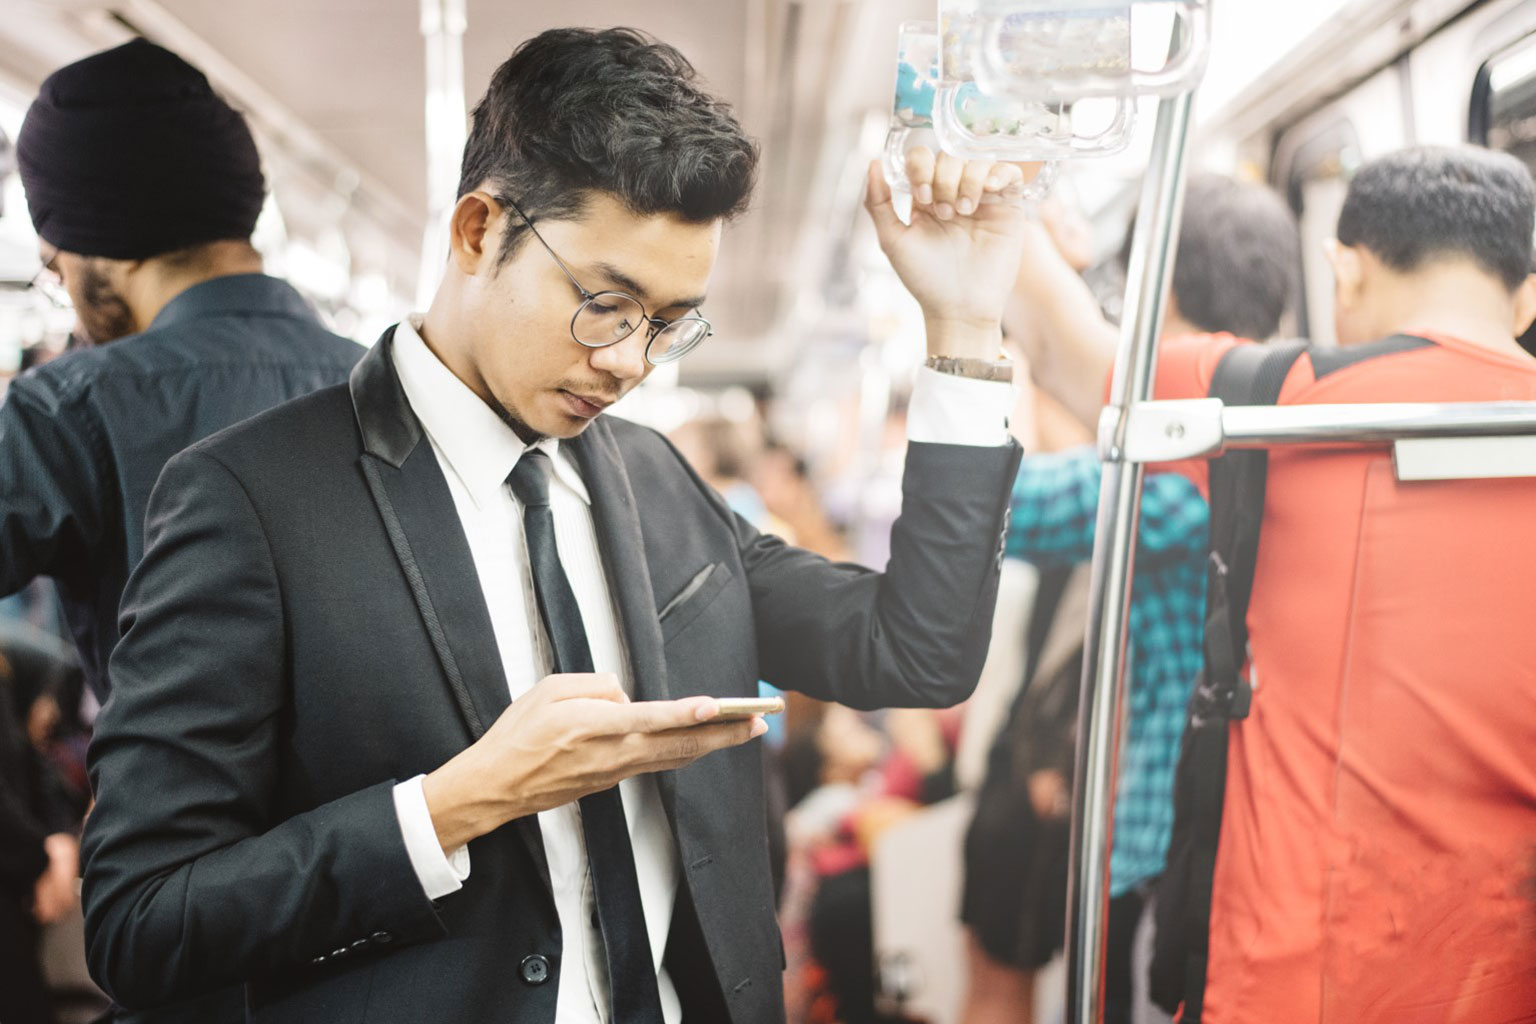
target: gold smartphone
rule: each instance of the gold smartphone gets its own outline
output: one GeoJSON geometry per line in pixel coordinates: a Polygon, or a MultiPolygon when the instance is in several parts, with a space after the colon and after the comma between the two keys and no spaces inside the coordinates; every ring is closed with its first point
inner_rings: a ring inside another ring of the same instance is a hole
{"type": "Polygon", "coordinates": [[[784,711],[785,705],[782,698],[718,698],[719,713],[707,721],[716,722],[744,719],[756,715],[776,714],[784,711]]]}

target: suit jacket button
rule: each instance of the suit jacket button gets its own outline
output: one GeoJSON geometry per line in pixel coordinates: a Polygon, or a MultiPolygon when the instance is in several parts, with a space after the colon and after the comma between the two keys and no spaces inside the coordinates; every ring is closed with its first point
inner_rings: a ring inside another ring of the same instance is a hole
{"type": "Polygon", "coordinates": [[[360,951],[366,948],[372,944],[371,938],[360,938],[352,943],[350,947],[351,951],[360,951]]]}
{"type": "Polygon", "coordinates": [[[393,941],[394,937],[393,934],[387,931],[377,931],[369,937],[373,943],[382,944],[387,944],[393,941]]]}
{"type": "Polygon", "coordinates": [[[535,986],[543,984],[548,980],[550,972],[550,965],[548,960],[544,955],[535,954],[527,957],[521,961],[520,968],[521,977],[527,984],[535,986]]]}

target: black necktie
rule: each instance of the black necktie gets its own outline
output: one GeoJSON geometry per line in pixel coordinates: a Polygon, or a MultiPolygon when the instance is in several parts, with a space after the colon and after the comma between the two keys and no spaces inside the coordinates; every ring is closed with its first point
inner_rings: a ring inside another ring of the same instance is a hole
{"type": "MultiPolygon", "coordinates": [[[[580,799],[579,807],[609,977],[612,1024],[664,1024],[655,969],[644,916],[636,868],[618,786],[580,799]]],[[[594,669],[579,606],[559,559],[549,498],[550,458],[542,450],[530,448],[524,453],[508,479],[513,492],[524,507],[524,525],[539,611],[552,645],[556,673],[589,673],[594,669]]]]}

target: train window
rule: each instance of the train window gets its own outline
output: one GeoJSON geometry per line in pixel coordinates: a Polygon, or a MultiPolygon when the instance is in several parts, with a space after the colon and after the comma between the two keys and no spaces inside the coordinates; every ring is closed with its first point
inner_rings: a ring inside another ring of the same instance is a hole
{"type": "Polygon", "coordinates": [[[1484,62],[1475,79],[1469,119],[1469,137],[1472,142],[1516,155],[1536,172],[1536,36],[1529,36],[1484,62]]]}
{"type": "MultiPolygon", "coordinates": [[[[1482,65],[1475,78],[1468,121],[1469,141],[1515,155],[1536,173],[1536,35],[1531,35],[1501,51],[1482,65]]],[[[1518,340],[1526,350],[1536,355],[1536,325],[1518,340]]]]}

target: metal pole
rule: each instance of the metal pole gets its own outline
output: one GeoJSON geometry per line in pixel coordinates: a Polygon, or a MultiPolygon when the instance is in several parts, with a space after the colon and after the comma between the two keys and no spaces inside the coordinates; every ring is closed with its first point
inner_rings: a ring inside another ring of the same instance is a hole
{"type": "Polygon", "coordinates": [[[1143,187],[1132,245],[1124,319],[1112,385],[1112,404],[1120,413],[1120,424],[1101,453],[1104,458],[1078,725],[1078,746],[1072,822],[1066,941],[1068,974],[1067,1019],[1072,1024],[1097,1024],[1102,1018],[1104,941],[1107,919],[1112,815],[1127,626],[1143,466],[1123,460],[1125,409],[1150,397],[1166,284],[1177,242],[1193,95],[1188,93],[1160,100],[1151,158],[1143,187]]]}
{"type": "Polygon", "coordinates": [[[443,274],[447,253],[447,226],[455,203],[460,163],[467,136],[467,120],[463,66],[463,35],[467,27],[466,0],[420,0],[420,30],[425,42],[426,91],[425,114],[427,165],[428,216],[423,239],[417,291],[417,308],[425,311],[443,274]]]}

